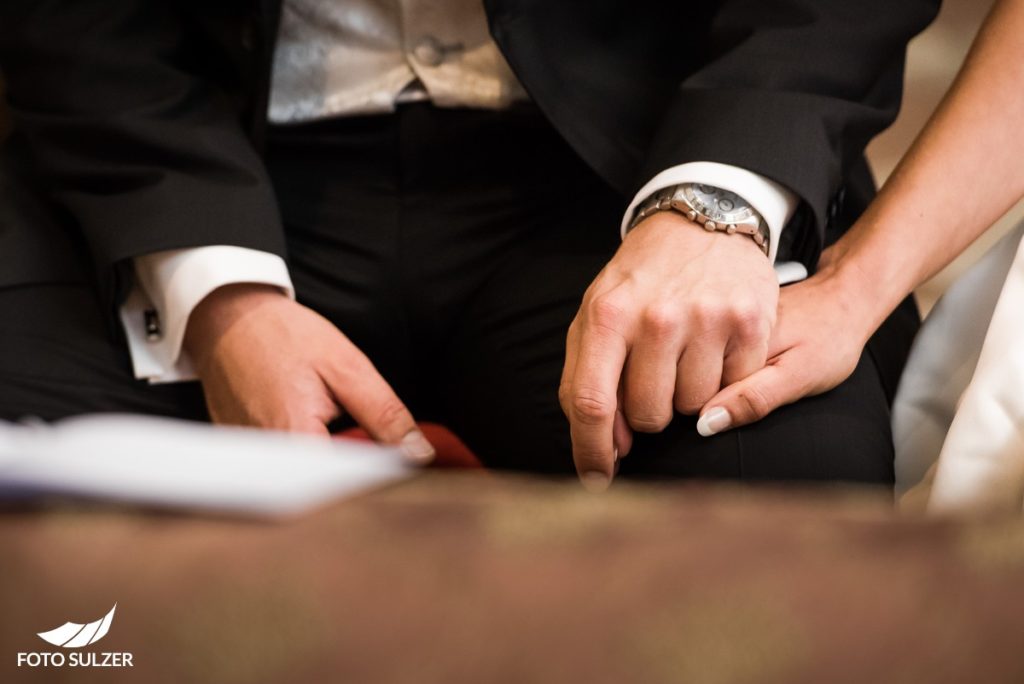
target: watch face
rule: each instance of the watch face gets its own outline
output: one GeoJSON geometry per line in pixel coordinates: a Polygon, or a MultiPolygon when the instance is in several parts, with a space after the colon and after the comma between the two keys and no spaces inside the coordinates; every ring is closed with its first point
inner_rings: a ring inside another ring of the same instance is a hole
{"type": "Polygon", "coordinates": [[[691,183],[684,185],[684,196],[698,212],[719,223],[734,224],[749,218],[752,214],[752,209],[749,204],[735,193],[708,185],[691,183]]]}

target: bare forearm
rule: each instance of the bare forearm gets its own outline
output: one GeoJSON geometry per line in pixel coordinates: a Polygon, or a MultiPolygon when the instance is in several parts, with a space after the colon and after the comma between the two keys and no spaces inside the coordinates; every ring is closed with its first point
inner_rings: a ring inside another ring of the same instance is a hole
{"type": "Polygon", "coordinates": [[[822,269],[854,282],[864,300],[872,303],[865,315],[876,325],[911,291],[946,265],[1024,195],[1024,136],[1019,127],[1024,118],[1024,97],[1020,96],[1024,77],[1024,44],[1019,37],[1024,31],[1024,0],[999,1],[982,29],[959,76],[935,114],[862,219],[826,256],[822,269]]]}

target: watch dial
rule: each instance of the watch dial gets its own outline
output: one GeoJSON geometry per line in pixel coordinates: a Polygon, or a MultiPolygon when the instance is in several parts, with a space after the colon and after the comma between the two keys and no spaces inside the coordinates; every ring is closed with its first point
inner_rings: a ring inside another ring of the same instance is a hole
{"type": "Polygon", "coordinates": [[[734,224],[748,218],[752,215],[751,207],[737,194],[714,186],[702,184],[686,184],[685,193],[688,200],[698,212],[719,223],[734,224]]]}

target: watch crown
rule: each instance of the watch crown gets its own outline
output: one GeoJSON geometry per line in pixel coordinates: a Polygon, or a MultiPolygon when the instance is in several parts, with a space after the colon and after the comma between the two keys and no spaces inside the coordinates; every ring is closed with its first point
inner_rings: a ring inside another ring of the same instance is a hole
{"type": "Polygon", "coordinates": [[[705,222],[704,227],[707,231],[714,231],[718,229],[718,225],[713,221],[709,220],[705,222]]]}
{"type": "Polygon", "coordinates": [[[734,224],[731,224],[727,225],[726,230],[727,234],[734,234],[737,230],[737,226],[734,224]]]}
{"type": "Polygon", "coordinates": [[[697,217],[697,213],[693,210],[690,210],[686,212],[686,214],[687,218],[691,221],[696,222],[697,217]]]}

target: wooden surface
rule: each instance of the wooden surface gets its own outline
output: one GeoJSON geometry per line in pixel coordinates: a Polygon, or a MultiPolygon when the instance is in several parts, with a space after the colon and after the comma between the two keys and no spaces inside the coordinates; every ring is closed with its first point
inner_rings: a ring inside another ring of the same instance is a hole
{"type": "Polygon", "coordinates": [[[1024,682],[1024,526],[1016,520],[976,523],[926,522],[893,519],[884,500],[841,492],[812,495],[679,487],[655,489],[622,487],[606,496],[587,495],[575,485],[443,472],[341,503],[296,521],[272,524],[105,510],[51,509],[0,513],[0,681],[288,682],[875,682],[1024,682]],[[102,617],[116,601],[117,611],[107,638],[83,651],[133,653],[134,669],[15,669],[16,652],[58,650],[34,636],[68,621],[87,622],[102,617]]]}

